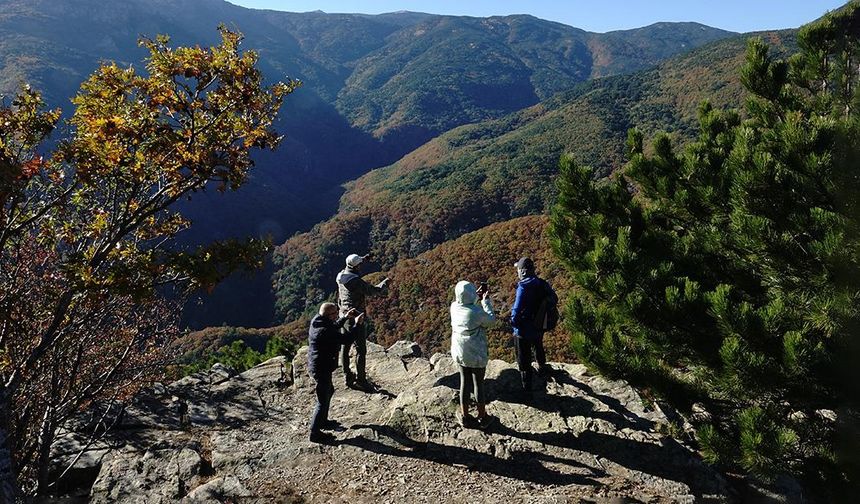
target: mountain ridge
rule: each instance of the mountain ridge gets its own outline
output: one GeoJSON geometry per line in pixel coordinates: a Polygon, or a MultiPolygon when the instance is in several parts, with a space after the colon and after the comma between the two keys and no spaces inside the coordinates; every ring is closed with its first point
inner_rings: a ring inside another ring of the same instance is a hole
{"type": "MultiPolygon", "coordinates": [[[[542,49],[544,30],[555,29],[557,42],[567,33],[587,33],[562,25],[525,17],[485,20],[417,14],[350,15],[313,13],[293,14],[242,8],[220,0],[138,0],[106,4],[92,0],[2,0],[0,8],[0,94],[11,94],[22,80],[43,91],[50,105],[60,105],[69,113],[68,99],[99,61],[113,60],[122,65],[139,64],[145,52],[137,46],[137,37],[168,33],[174,44],[212,44],[217,38],[216,26],[222,22],[245,33],[245,47],[258,51],[261,70],[270,80],[289,76],[302,79],[306,84],[287,99],[276,127],[287,136],[278,152],[261,154],[246,186],[236,193],[199,195],[182,209],[195,223],[182,240],[190,246],[221,238],[272,235],[276,243],[334,214],[342,191],[339,186],[377,167],[386,166],[450,127],[504,115],[516,108],[533,104],[546,89],[590,77],[585,70],[566,80],[555,79],[589,52],[584,44],[566,60],[542,49]],[[430,31],[439,43],[388,69],[391,59],[367,57],[400,41],[415,27],[441,22],[449,31],[430,31]],[[444,42],[450,30],[467,30],[479,62],[493,54],[495,63],[472,67],[473,61],[466,58],[443,72],[452,79],[445,87],[432,77],[445,61],[456,62],[461,47],[444,42]],[[381,94],[375,87],[348,89],[360,75],[378,75],[388,71],[395,80],[381,94]],[[491,26],[508,31],[511,22],[517,34],[513,43],[492,33],[491,26]],[[512,92],[521,98],[510,102],[512,92]]],[[[248,304],[247,298],[271,299],[268,271],[245,281],[236,276],[205,299],[202,308],[192,304],[185,321],[193,328],[219,324],[267,326],[275,319],[270,302],[248,304]]],[[[665,56],[665,48],[655,42],[639,52],[635,61],[628,56],[609,72],[633,70],[633,63],[665,56]]],[[[631,47],[613,39],[600,47],[608,56],[631,47]]],[[[710,38],[728,34],[714,29],[710,38]]],[[[686,49],[672,42],[672,52],[686,49]]],[[[704,42],[695,36],[690,45],[704,42]]]]}
{"type": "MultiPolygon", "coordinates": [[[[341,266],[342,257],[357,250],[373,250],[377,267],[387,270],[400,259],[411,258],[440,244],[493,223],[544,212],[554,200],[554,179],[560,154],[572,151],[579,163],[593,167],[597,177],[605,176],[625,162],[624,145],[628,129],[637,125],[650,136],[661,130],[669,131],[679,142],[695,133],[698,104],[707,96],[716,107],[741,105],[744,95],[737,71],[743,63],[746,39],[739,37],[715,43],[676,58],[647,71],[589,81],[531,107],[501,118],[458,127],[428,142],[394,164],[373,171],[346,185],[338,214],[309,231],[291,238],[276,250],[275,261],[280,271],[273,277],[280,316],[288,321],[330,294],[326,283],[341,266]]],[[[762,34],[780,51],[790,51],[794,30],[762,34]]]]}

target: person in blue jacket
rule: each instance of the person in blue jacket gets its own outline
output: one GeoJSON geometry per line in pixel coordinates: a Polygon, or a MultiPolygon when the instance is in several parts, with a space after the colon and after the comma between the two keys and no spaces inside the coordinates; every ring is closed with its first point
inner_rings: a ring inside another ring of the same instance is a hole
{"type": "Polygon", "coordinates": [[[323,303],[319,309],[319,314],[312,319],[309,329],[308,364],[308,373],[314,379],[317,402],[311,419],[310,432],[310,441],[320,443],[330,443],[334,441],[334,436],[322,431],[336,429],[339,424],[329,420],[328,413],[334,391],[332,374],[338,367],[338,356],[341,346],[351,343],[353,339],[352,331],[341,332],[348,320],[356,324],[362,324],[364,315],[351,308],[342,317],[338,317],[338,306],[332,303],[323,303]]]}
{"type": "Polygon", "coordinates": [[[515,338],[518,367],[520,371],[523,390],[526,395],[531,395],[531,389],[533,369],[531,364],[533,357],[537,360],[540,374],[545,375],[548,370],[543,342],[543,338],[545,330],[539,321],[535,320],[542,302],[546,297],[550,297],[553,303],[557,303],[557,295],[547,282],[536,275],[534,262],[529,257],[523,257],[514,264],[519,280],[516,292],[516,296],[511,313],[511,322],[515,338]]]}

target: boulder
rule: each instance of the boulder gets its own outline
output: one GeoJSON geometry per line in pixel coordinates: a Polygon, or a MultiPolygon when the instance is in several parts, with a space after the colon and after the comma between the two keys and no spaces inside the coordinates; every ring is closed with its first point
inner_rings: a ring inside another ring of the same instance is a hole
{"type": "Polygon", "coordinates": [[[201,458],[195,447],[172,448],[152,448],[141,452],[132,446],[126,446],[107,455],[91,491],[91,503],[122,502],[156,504],[175,502],[186,495],[190,489],[196,487],[200,480],[201,458]]]}
{"type": "Polygon", "coordinates": [[[401,340],[399,340],[389,347],[386,352],[394,356],[404,359],[413,358],[422,356],[422,351],[420,347],[417,343],[401,340]]]}
{"type": "Polygon", "coordinates": [[[234,475],[226,475],[224,476],[215,478],[200,486],[195,489],[187,495],[183,502],[187,503],[235,502],[239,499],[254,496],[234,475]]]}

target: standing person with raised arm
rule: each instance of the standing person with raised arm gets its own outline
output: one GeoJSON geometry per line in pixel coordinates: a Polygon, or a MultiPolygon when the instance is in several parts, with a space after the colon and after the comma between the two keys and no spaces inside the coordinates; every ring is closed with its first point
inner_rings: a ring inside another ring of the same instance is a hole
{"type": "Polygon", "coordinates": [[[534,262],[529,258],[524,256],[514,264],[519,278],[516,295],[511,314],[511,323],[514,332],[518,366],[520,372],[523,392],[527,400],[531,398],[532,377],[533,373],[532,362],[533,357],[537,360],[539,373],[544,377],[548,371],[543,343],[544,332],[554,328],[558,318],[557,308],[558,298],[550,284],[536,275],[534,262]]]}
{"type": "MultiPolygon", "coordinates": [[[[346,268],[337,274],[336,280],[338,287],[338,302],[341,316],[345,315],[349,310],[353,309],[363,313],[366,309],[366,297],[382,295],[386,289],[389,279],[385,278],[377,285],[371,285],[361,277],[362,265],[370,258],[370,254],[363,256],[352,254],[346,258],[346,268]]],[[[366,376],[366,354],[367,318],[365,315],[360,323],[347,321],[344,330],[353,334],[353,341],[344,345],[342,349],[342,364],[347,386],[358,388],[365,391],[372,390],[366,376]],[[352,373],[350,366],[350,349],[353,343],[357,351],[356,366],[356,372],[352,373]]]]}
{"type": "Polygon", "coordinates": [[[468,428],[473,427],[486,428],[493,419],[486,411],[484,379],[489,357],[486,329],[496,320],[488,289],[484,283],[478,289],[472,282],[460,281],[455,285],[455,298],[450,307],[451,324],[452,328],[451,349],[452,358],[458,364],[460,372],[460,389],[461,425],[468,428]],[[470,394],[474,391],[477,413],[477,419],[469,414],[470,394]],[[477,304],[480,298],[481,304],[477,304]]]}
{"type": "Polygon", "coordinates": [[[308,367],[309,375],[315,380],[316,405],[311,419],[310,430],[310,441],[318,443],[330,443],[334,441],[334,436],[322,430],[335,430],[339,428],[339,423],[329,420],[328,414],[334,390],[331,376],[338,366],[337,359],[341,345],[348,344],[353,336],[348,332],[343,332],[342,329],[348,321],[354,321],[356,325],[362,323],[364,315],[353,309],[349,310],[343,317],[338,318],[338,307],[332,303],[323,303],[319,309],[318,315],[312,319],[309,330],[308,367]]]}

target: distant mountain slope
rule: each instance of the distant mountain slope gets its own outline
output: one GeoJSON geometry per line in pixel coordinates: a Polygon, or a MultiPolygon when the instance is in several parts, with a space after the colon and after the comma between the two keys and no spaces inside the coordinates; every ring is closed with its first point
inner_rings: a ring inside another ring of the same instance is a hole
{"type": "Polygon", "coordinates": [[[640,29],[598,34],[524,15],[503,17],[479,18],[442,16],[431,18],[390,35],[385,46],[360,59],[337,99],[337,107],[352,123],[382,138],[393,136],[404,142],[420,143],[441,132],[463,124],[500,116],[534,104],[589,78],[632,72],[646,68],[670,56],[727,36],[732,33],[692,23],[671,24],[663,23],[640,29]]]}
{"type": "MultiPolygon", "coordinates": [[[[347,14],[293,13],[245,9],[220,0],[125,0],[117,3],[94,0],[0,0],[0,94],[10,94],[23,80],[44,91],[49,102],[72,112],[68,100],[81,82],[103,59],[138,65],[146,52],[136,45],[139,35],[171,34],[174,44],[210,44],[216,41],[219,22],[243,31],[247,46],[260,54],[260,67],[269,79],[295,77],[306,84],[287,99],[278,128],[288,136],[280,151],[261,155],[248,183],[238,193],[200,195],[183,209],[196,222],[183,238],[191,245],[219,238],[271,234],[278,242],[330,216],[336,210],[341,184],[376,167],[388,165],[438,133],[467,122],[498,117],[536,102],[539,98],[597,74],[630,71],[728,33],[704,27],[670,23],[657,32],[650,28],[610,34],[591,34],[558,24],[522,16],[483,20],[404,12],[376,16],[347,14]],[[384,129],[364,116],[379,103],[385,104],[384,129]],[[473,43],[481,50],[468,58],[459,42],[473,43]],[[413,35],[419,26],[429,30],[425,47],[413,35]]],[[[188,322],[194,327],[224,323],[249,326],[269,325],[273,317],[268,278],[257,275],[251,282],[235,279],[189,312],[188,322]]]]}
{"type": "MultiPolygon", "coordinates": [[[[629,127],[639,126],[650,135],[661,129],[673,132],[680,139],[688,138],[694,131],[696,110],[700,102],[708,97],[715,106],[738,106],[744,97],[737,73],[744,59],[745,36],[713,44],[640,73],[592,81],[529,108],[500,119],[460,127],[434,139],[391,166],[371,172],[348,186],[337,215],[309,232],[292,238],[277,250],[275,260],[281,267],[274,277],[279,313],[289,320],[328,295],[334,274],[341,266],[343,256],[355,251],[373,250],[381,267],[387,269],[400,259],[413,257],[435,246],[495,222],[526,215],[541,214],[553,200],[557,161],[562,152],[573,152],[580,162],[592,166],[599,177],[624,163],[623,145],[629,127]]],[[[767,34],[766,38],[781,51],[794,46],[793,30],[767,34]]]]}

